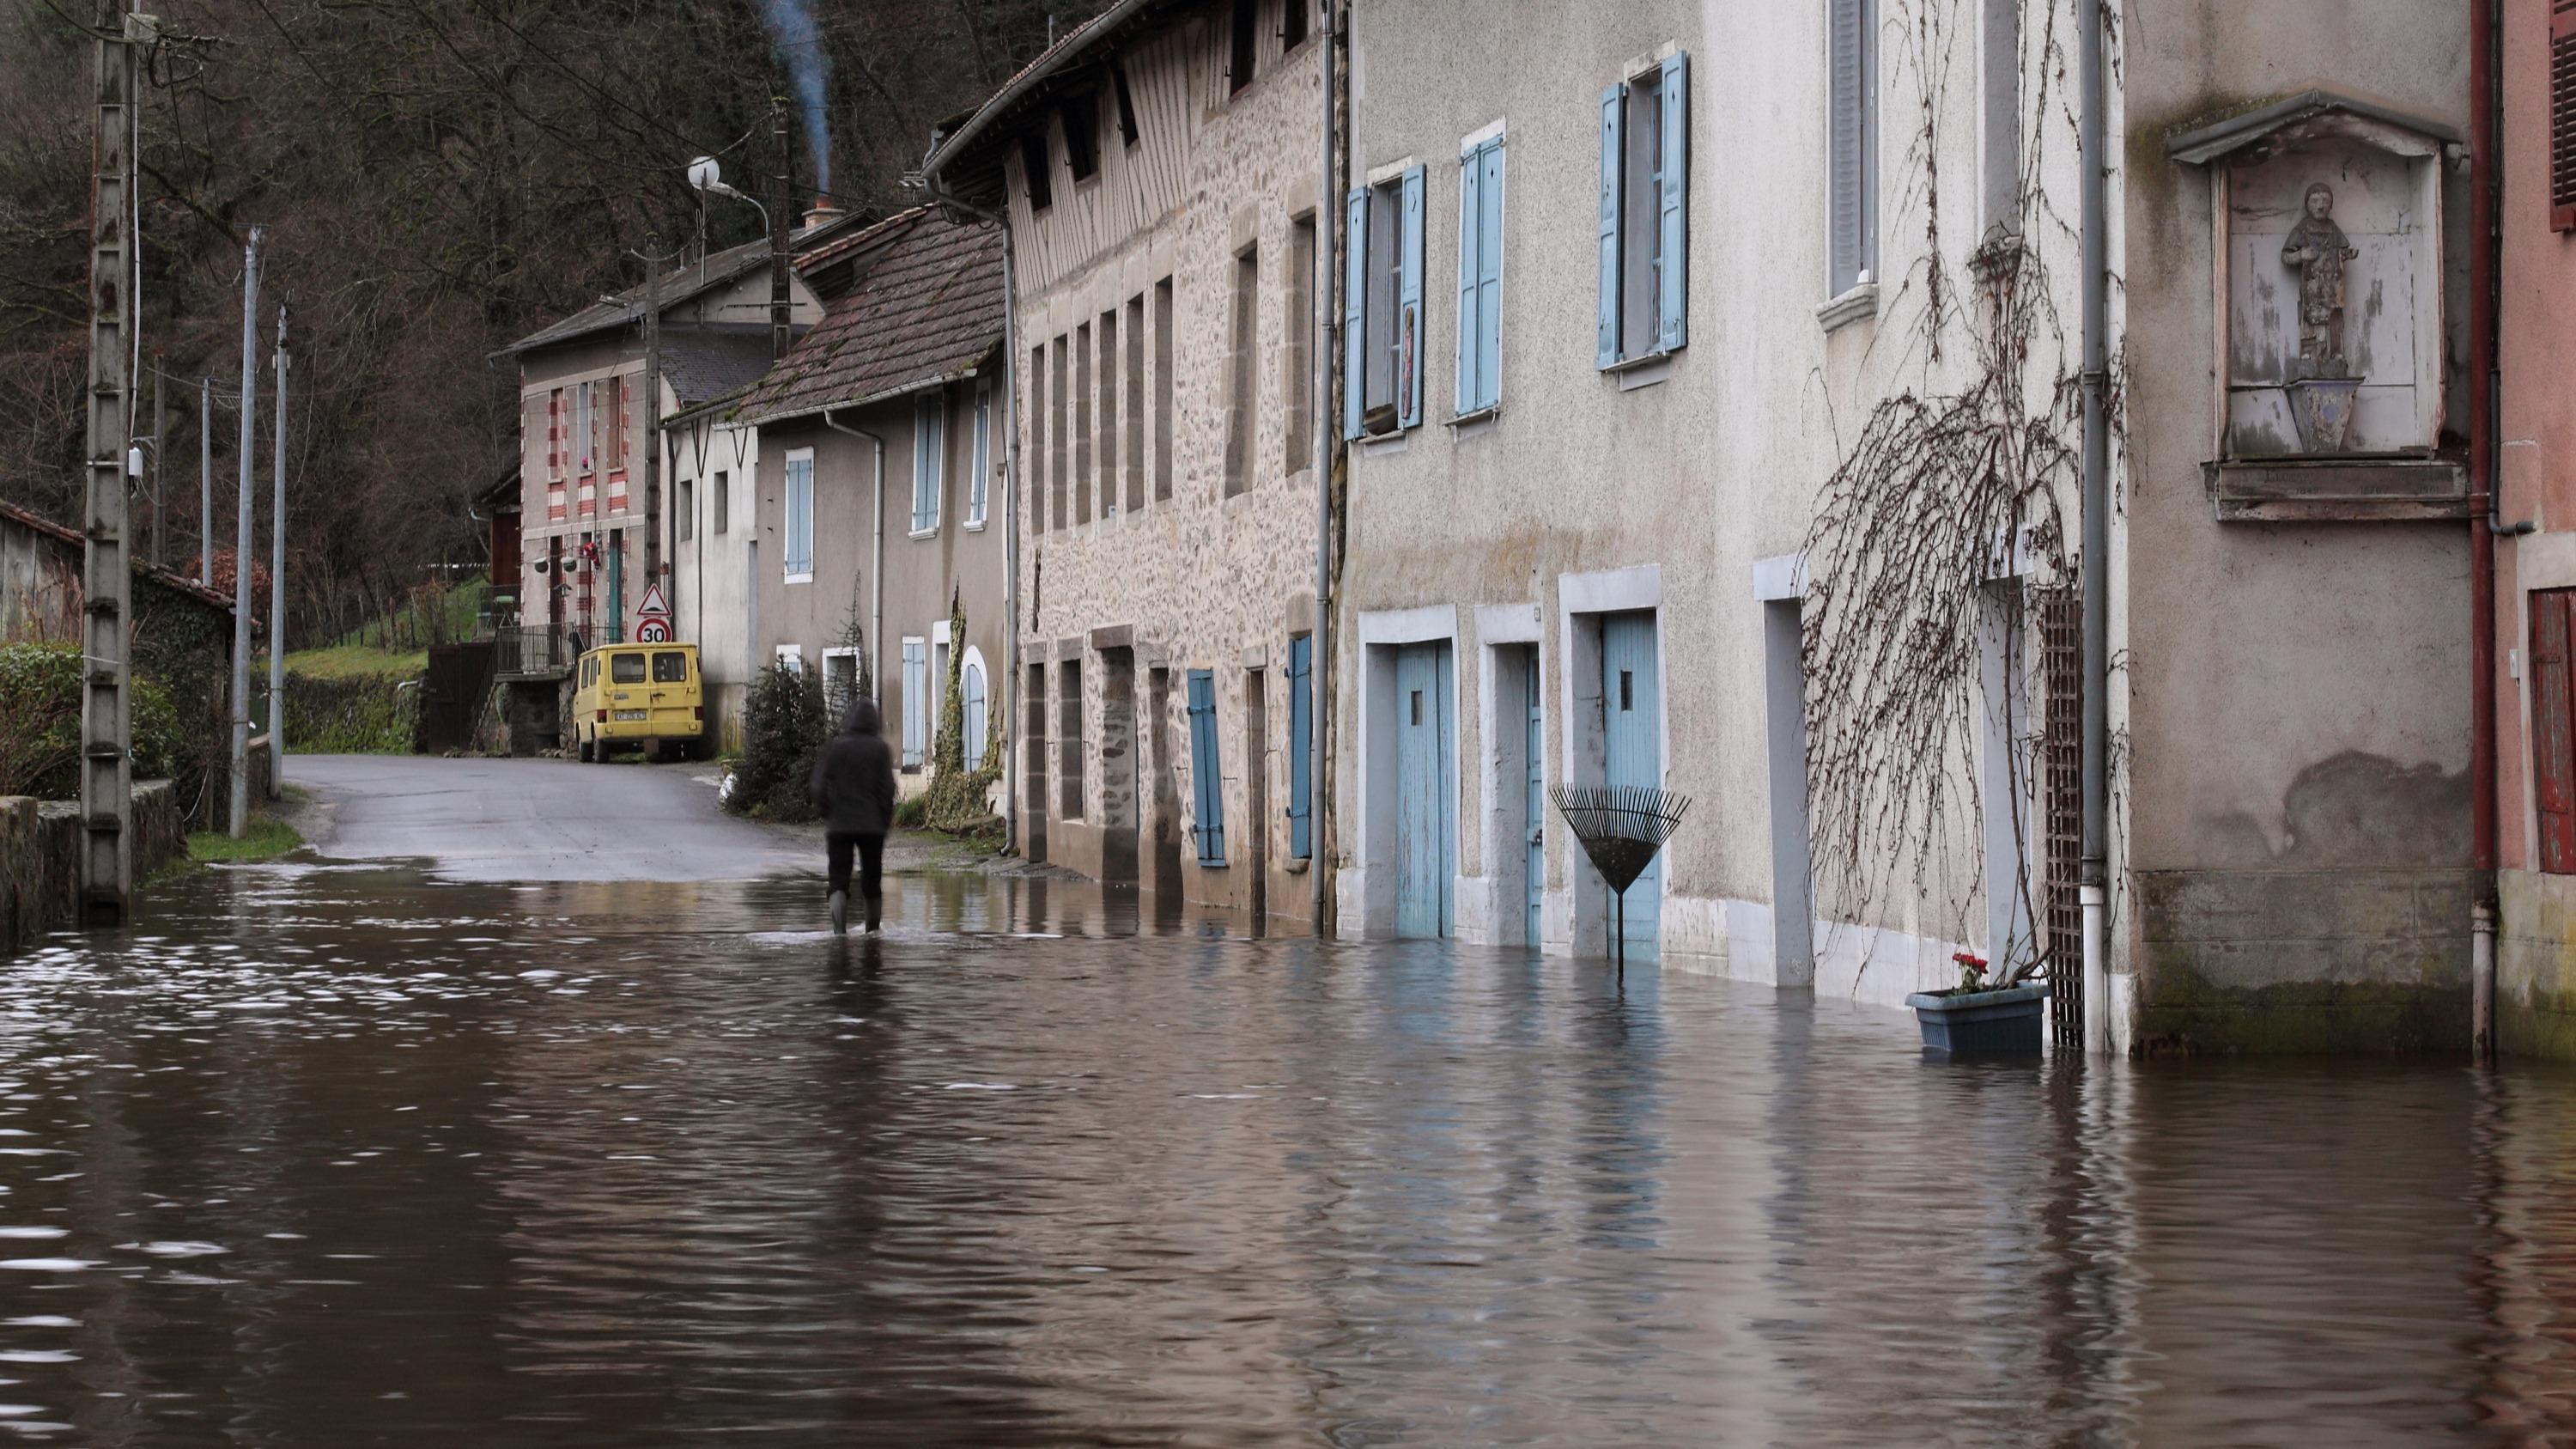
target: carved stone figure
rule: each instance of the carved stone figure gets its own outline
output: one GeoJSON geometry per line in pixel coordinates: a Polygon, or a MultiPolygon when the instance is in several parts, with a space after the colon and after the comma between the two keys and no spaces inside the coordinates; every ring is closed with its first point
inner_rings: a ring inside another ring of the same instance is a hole
{"type": "Polygon", "coordinates": [[[2284,264],[2299,273],[2298,304],[2300,342],[2298,376],[2318,378],[2340,378],[2350,375],[2344,341],[2347,263],[2359,255],[2333,217],[2334,196],[2331,187],[2319,181],[2306,188],[2303,205],[2305,214],[2285,239],[2281,255],[2284,264]]]}

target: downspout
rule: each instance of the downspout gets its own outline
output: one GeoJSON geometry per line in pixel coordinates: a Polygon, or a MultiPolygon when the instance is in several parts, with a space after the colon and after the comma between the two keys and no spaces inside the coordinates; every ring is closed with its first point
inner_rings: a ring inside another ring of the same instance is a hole
{"type": "MultiPolygon", "coordinates": [[[[1019,448],[1017,412],[1014,252],[1011,228],[1004,216],[948,194],[929,181],[924,173],[924,192],[933,202],[965,212],[996,226],[1002,241],[1003,321],[1001,379],[1003,398],[1004,463],[1003,516],[1005,556],[1003,594],[1005,640],[1003,679],[991,685],[1002,705],[1003,728],[993,733],[992,746],[1003,753],[1005,853],[1019,849],[1018,807],[1020,788],[1018,753],[1008,743],[1018,718],[1019,647],[1018,582],[1019,553],[1017,491],[1019,448]]],[[[963,650],[963,640],[953,646],[963,650]]]]}
{"type": "Polygon", "coordinates": [[[2081,528],[2081,867],[2082,958],[2085,1048],[2096,1053],[2111,1049],[2107,926],[2108,726],[2108,569],[2109,561],[2107,389],[2107,225],[2103,50],[2105,42],[2104,0],[2081,0],[2079,37],[2080,266],[2082,351],[2081,528]]]}
{"type": "Polygon", "coordinates": [[[1315,612],[1313,651],[1308,683],[1313,711],[1308,778],[1310,921],[1317,938],[1329,936],[1327,877],[1331,870],[1332,833],[1326,828],[1329,793],[1325,765],[1332,753],[1329,744],[1334,675],[1330,648],[1333,596],[1330,564],[1333,516],[1332,494],[1337,436],[1331,384],[1341,345],[1334,284],[1340,272],[1335,260],[1342,227],[1330,208],[1340,193],[1335,184],[1337,151],[1336,29],[1348,7],[1323,0],[1321,51],[1322,150],[1316,233],[1318,276],[1311,293],[1317,300],[1314,395],[1316,506],[1315,612]]]}
{"type": "Polygon", "coordinates": [[[882,710],[884,690],[882,609],[885,548],[885,473],[884,468],[885,446],[880,436],[868,431],[843,425],[835,420],[829,407],[820,412],[821,419],[829,429],[869,441],[874,446],[874,538],[870,585],[871,597],[870,650],[872,695],[882,710]]]}
{"type": "Polygon", "coordinates": [[[2471,234],[2469,418],[2472,729],[2471,753],[2473,869],[2476,878],[2472,930],[2473,1058],[2483,1063],[2494,1056],[2495,930],[2495,882],[2499,856],[2496,643],[2497,619],[2494,510],[2498,494],[2495,465],[2499,393],[2496,383],[2499,231],[2496,210],[2499,18],[2494,0],[2470,0],[2471,52],[2470,230],[2471,234]]]}

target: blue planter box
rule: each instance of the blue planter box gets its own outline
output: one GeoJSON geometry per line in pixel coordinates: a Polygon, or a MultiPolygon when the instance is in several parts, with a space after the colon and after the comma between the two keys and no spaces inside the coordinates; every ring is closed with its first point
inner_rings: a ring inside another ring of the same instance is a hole
{"type": "Polygon", "coordinates": [[[2049,989],[2044,981],[1997,990],[1949,994],[1918,993],[1908,996],[1906,1004],[1916,1010],[1924,1047],[1954,1054],[2039,1054],[2043,1048],[2043,1012],[2049,989]]]}

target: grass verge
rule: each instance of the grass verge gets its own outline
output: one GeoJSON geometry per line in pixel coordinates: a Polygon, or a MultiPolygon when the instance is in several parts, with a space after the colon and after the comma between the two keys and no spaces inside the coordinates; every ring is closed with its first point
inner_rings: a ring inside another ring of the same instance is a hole
{"type": "MultiPolygon", "coordinates": [[[[344,643],[320,648],[290,651],[285,661],[288,672],[319,678],[344,678],[381,675],[415,677],[426,669],[427,650],[389,650],[353,643],[344,643]]],[[[258,672],[264,679],[265,659],[261,659],[258,672]]]]}
{"type": "Polygon", "coordinates": [[[253,815],[243,838],[236,840],[227,833],[218,831],[192,833],[187,840],[189,859],[199,864],[261,862],[277,859],[304,844],[301,834],[285,821],[266,815],[253,815]]]}

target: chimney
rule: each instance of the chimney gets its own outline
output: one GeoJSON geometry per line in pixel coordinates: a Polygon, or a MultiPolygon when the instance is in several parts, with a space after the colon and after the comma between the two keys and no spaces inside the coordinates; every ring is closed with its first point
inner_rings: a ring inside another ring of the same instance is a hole
{"type": "Polygon", "coordinates": [[[808,230],[838,219],[845,214],[844,209],[837,207],[829,193],[818,193],[812,207],[804,214],[803,225],[808,230]]]}

